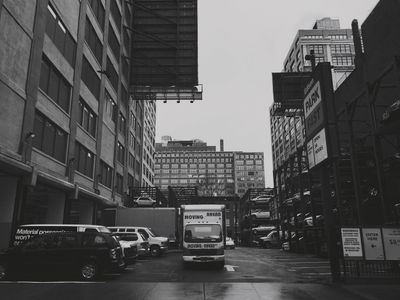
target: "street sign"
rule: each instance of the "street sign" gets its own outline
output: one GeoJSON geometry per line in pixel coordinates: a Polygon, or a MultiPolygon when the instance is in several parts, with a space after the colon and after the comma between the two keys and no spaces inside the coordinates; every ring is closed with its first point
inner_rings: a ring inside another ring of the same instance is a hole
{"type": "Polygon", "coordinates": [[[382,228],[382,232],[384,244],[384,247],[386,255],[386,260],[400,260],[400,228],[382,228]]]}
{"type": "Polygon", "coordinates": [[[378,228],[362,228],[363,244],[364,248],[365,258],[367,260],[384,260],[384,254],[382,238],[381,230],[378,228]]]}
{"type": "Polygon", "coordinates": [[[317,165],[323,161],[328,158],[328,155],[326,139],[325,129],[322,129],[321,131],[316,134],[314,138],[307,143],[307,151],[309,162],[309,167],[310,169],[317,165]]]}
{"type": "Polygon", "coordinates": [[[306,96],[304,100],[304,111],[305,117],[307,120],[307,118],[321,101],[321,92],[320,85],[319,81],[317,81],[314,86],[310,89],[306,96]]]}
{"type": "Polygon", "coordinates": [[[345,259],[362,259],[363,257],[363,253],[361,244],[361,240],[360,229],[358,228],[341,228],[342,244],[343,250],[343,254],[345,259]]]}

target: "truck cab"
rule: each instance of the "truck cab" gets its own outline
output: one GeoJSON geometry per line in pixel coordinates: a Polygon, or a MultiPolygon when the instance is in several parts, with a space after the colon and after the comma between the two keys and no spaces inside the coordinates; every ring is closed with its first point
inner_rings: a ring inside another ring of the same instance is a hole
{"type": "Polygon", "coordinates": [[[181,205],[181,212],[183,239],[182,243],[183,253],[183,261],[185,265],[192,263],[215,263],[217,266],[222,268],[224,266],[225,258],[224,250],[225,246],[225,239],[226,235],[225,230],[225,205],[181,205]]]}

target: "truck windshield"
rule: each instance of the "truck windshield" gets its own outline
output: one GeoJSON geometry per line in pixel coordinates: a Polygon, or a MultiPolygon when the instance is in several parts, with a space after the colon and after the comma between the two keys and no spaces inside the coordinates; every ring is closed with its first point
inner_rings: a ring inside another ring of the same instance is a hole
{"type": "Polygon", "coordinates": [[[222,240],[222,234],[221,227],[220,225],[216,225],[202,224],[201,225],[195,224],[190,224],[186,226],[185,231],[184,241],[187,242],[221,242],[222,240]]]}

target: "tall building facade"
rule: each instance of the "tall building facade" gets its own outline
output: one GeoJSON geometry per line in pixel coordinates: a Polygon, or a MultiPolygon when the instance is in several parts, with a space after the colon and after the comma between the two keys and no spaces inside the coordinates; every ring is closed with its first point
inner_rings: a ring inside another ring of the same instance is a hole
{"type": "Polygon", "coordinates": [[[183,4],[172,0],[164,0],[161,9],[158,0],[149,0],[144,4],[128,0],[43,0],[37,1],[0,1],[0,189],[2,193],[0,204],[0,248],[6,247],[12,233],[19,224],[30,223],[101,223],[101,213],[104,208],[123,204],[129,193],[129,188],[153,184],[155,120],[155,100],[180,98],[201,100],[201,91],[197,90],[197,0],[190,0],[183,4]],[[178,74],[175,70],[189,57],[191,67],[178,74]],[[170,34],[165,31],[164,20],[168,20],[170,34]],[[180,34],[188,30],[192,32],[191,36],[180,34]],[[169,55],[167,61],[162,54],[166,51],[169,55]],[[148,26],[152,31],[143,32],[148,26]],[[164,62],[169,68],[162,68],[164,62]],[[180,23],[178,33],[176,23],[180,23]],[[169,43],[174,47],[165,47],[169,43]],[[151,81],[157,77],[158,82],[151,81]]]}
{"type": "Polygon", "coordinates": [[[156,124],[156,101],[144,101],[144,122],[143,143],[143,147],[142,154],[143,152],[142,178],[142,187],[150,187],[154,186],[154,178],[155,156],[155,146],[156,124]]]}
{"type": "MultiPolygon", "coordinates": [[[[310,60],[306,60],[306,55],[310,54],[311,50],[314,50],[315,60],[316,64],[320,62],[330,62],[333,67],[332,71],[333,85],[337,88],[354,69],[354,61],[355,53],[351,29],[341,29],[339,20],[326,18],[317,21],[312,29],[303,29],[298,31],[290,48],[284,62],[283,72],[311,72],[311,64],[310,60]]],[[[283,165],[285,161],[303,145],[305,134],[303,121],[301,115],[298,111],[292,111],[290,115],[276,113],[276,106],[272,105],[270,109],[270,124],[273,160],[273,166],[275,170],[283,165]]]]}
{"type": "Polygon", "coordinates": [[[265,179],[263,165],[263,153],[259,152],[255,153],[224,151],[216,151],[216,146],[207,146],[207,144],[199,140],[179,141],[166,140],[166,143],[157,143],[156,150],[155,181],[155,185],[162,190],[168,189],[168,187],[179,186],[197,187],[199,196],[226,196],[243,195],[250,187],[265,187],[265,179]]]}

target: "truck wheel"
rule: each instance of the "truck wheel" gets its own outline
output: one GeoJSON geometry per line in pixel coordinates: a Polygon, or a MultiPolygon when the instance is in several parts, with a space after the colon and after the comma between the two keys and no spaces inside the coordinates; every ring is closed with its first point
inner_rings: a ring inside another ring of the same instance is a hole
{"type": "Polygon", "coordinates": [[[160,256],[161,252],[160,253],[160,248],[158,246],[154,245],[150,247],[150,253],[152,257],[155,257],[160,256]]]}
{"type": "Polygon", "coordinates": [[[263,244],[263,248],[269,249],[270,247],[271,249],[271,243],[270,242],[266,242],[263,244]]]}
{"type": "Polygon", "coordinates": [[[220,261],[216,262],[216,267],[219,269],[223,269],[225,264],[225,262],[223,261],[220,261]]]}

